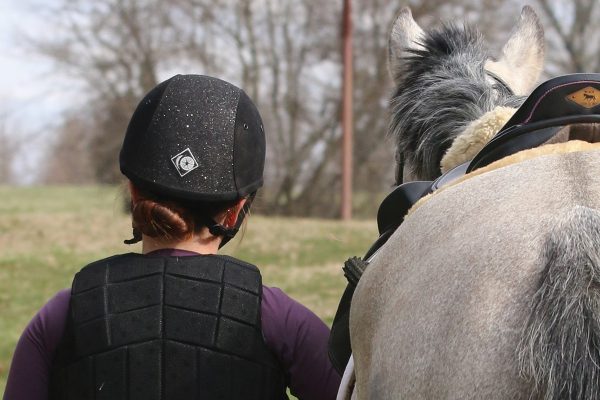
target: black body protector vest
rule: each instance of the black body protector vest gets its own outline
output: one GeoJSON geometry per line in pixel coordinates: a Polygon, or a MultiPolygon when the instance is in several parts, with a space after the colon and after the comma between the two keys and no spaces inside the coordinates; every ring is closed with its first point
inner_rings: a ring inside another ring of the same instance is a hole
{"type": "Polygon", "coordinates": [[[50,398],[54,400],[175,400],[218,399],[287,399],[285,377],[276,359],[266,346],[262,335],[260,314],[262,293],[261,275],[256,267],[230,257],[213,255],[180,257],[146,256],[138,254],[125,254],[98,261],[85,267],[75,276],[65,334],[58,348],[51,373],[50,398]]]}

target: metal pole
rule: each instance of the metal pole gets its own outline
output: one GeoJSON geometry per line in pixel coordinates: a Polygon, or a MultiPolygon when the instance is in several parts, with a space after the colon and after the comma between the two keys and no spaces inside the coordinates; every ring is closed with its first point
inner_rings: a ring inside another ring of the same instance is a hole
{"type": "Polygon", "coordinates": [[[352,150],[353,124],[352,95],[353,91],[352,84],[353,67],[352,60],[352,19],[351,0],[344,0],[342,29],[343,51],[343,73],[342,96],[343,100],[342,109],[342,183],[341,206],[341,216],[342,220],[350,220],[352,217],[352,150]]]}

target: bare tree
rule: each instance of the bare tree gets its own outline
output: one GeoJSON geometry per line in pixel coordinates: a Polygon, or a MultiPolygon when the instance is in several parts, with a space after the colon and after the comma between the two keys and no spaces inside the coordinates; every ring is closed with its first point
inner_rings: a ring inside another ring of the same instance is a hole
{"type": "Polygon", "coordinates": [[[42,182],[50,184],[82,184],[91,183],[96,180],[92,166],[92,161],[91,152],[94,147],[90,145],[92,138],[87,133],[94,128],[93,123],[93,119],[84,114],[73,114],[65,119],[60,127],[53,143],[51,143],[49,152],[46,155],[45,167],[41,177],[42,182]]]}
{"type": "Polygon", "coordinates": [[[549,48],[547,52],[550,63],[549,71],[552,75],[571,72],[590,72],[600,70],[600,28],[597,23],[600,16],[600,6],[596,0],[572,0],[568,1],[544,0],[536,0],[545,15],[547,37],[549,48]]]}
{"type": "Polygon", "coordinates": [[[0,116],[0,185],[4,185],[13,183],[13,168],[17,151],[17,144],[14,133],[9,129],[8,122],[8,117],[6,113],[2,113],[0,116]]]}
{"type": "Polygon", "coordinates": [[[186,2],[188,9],[186,14],[194,18],[187,26],[198,26],[204,21],[204,29],[197,34],[192,55],[210,54],[215,63],[222,66],[221,75],[240,84],[256,102],[263,116],[267,133],[267,143],[266,200],[270,211],[288,214],[308,214],[318,208],[321,214],[331,214],[335,208],[335,195],[332,190],[321,190],[331,184],[331,165],[336,163],[337,143],[339,139],[339,75],[340,67],[338,49],[338,23],[341,10],[336,3],[305,0],[300,2],[267,0],[261,1],[195,0],[186,2]],[[320,199],[325,207],[314,207],[314,199],[320,199]]]}

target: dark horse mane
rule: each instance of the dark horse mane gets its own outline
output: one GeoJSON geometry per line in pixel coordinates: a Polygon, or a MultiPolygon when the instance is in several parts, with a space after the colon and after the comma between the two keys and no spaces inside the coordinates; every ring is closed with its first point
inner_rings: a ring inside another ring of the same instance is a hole
{"type": "Polygon", "coordinates": [[[454,23],[446,23],[439,28],[426,32],[414,49],[406,49],[402,71],[396,71],[396,82],[400,82],[391,100],[391,115],[390,133],[397,137],[397,160],[401,154],[413,169],[412,174],[420,178],[432,180],[440,175],[440,161],[452,142],[469,124],[497,106],[517,107],[524,101],[522,97],[513,95],[504,87],[491,79],[486,72],[484,66],[489,57],[483,37],[477,29],[468,25],[459,26],[454,23]]]}

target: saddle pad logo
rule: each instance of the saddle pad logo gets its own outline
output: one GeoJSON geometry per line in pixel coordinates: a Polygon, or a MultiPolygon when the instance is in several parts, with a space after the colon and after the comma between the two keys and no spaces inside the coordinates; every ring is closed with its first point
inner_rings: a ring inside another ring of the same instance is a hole
{"type": "Polygon", "coordinates": [[[585,108],[592,108],[600,104],[600,90],[590,86],[589,86],[569,94],[566,98],[585,108]]]}
{"type": "Polygon", "coordinates": [[[185,150],[176,155],[171,158],[171,160],[176,168],[181,177],[185,176],[187,174],[198,167],[199,165],[189,148],[186,148],[185,150]]]}

